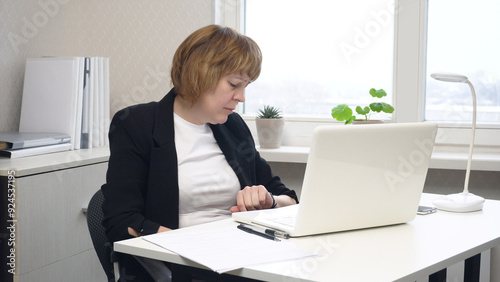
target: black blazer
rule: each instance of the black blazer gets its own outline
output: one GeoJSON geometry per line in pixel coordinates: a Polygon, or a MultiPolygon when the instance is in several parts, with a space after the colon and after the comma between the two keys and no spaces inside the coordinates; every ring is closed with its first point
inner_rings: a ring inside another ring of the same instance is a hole
{"type": "MultiPolygon", "coordinates": [[[[128,226],[144,234],[156,233],[160,225],[174,229],[179,227],[179,198],[177,158],[174,140],[173,104],[176,94],[173,88],[160,102],[152,102],[126,108],[116,113],[111,122],[109,135],[110,145],[110,155],[106,181],[102,188],[105,199],[103,206],[104,217],[103,224],[106,228],[107,236],[112,242],[129,238],[128,226]]],[[[238,114],[232,113],[225,124],[211,125],[214,136],[227,160],[239,179],[241,188],[252,185],[263,185],[274,195],[288,195],[298,202],[295,192],[286,188],[279,178],[273,175],[269,166],[256,150],[250,130],[238,114]]]]}

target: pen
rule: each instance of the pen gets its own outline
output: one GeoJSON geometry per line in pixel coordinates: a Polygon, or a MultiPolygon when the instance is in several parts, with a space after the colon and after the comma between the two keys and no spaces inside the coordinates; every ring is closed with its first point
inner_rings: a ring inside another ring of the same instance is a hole
{"type": "Polygon", "coordinates": [[[289,234],[285,232],[271,229],[263,228],[261,228],[257,226],[245,224],[242,223],[241,225],[245,226],[245,227],[253,229],[279,238],[285,239],[289,239],[289,234]]]}
{"type": "Polygon", "coordinates": [[[258,236],[268,239],[276,241],[281,241],[281,240],[272,235],[260,232],[246,226],[242,224],[238,225],[237,228],[241,230],[258,236]]]}

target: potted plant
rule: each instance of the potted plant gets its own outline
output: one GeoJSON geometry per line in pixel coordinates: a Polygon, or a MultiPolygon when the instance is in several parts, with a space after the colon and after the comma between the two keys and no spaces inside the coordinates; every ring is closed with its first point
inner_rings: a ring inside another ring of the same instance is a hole
{"type": "MultiPolygon", "coordinates": [[[[362,116],[362,118],[357,118],[356,115],[353,115],[353,110],[346,104],[341,104],[331,109],[331,113],[332,117],[339,121],[345,121],[345,124],[350,124],[354,121],[363,121],[368,123],[370,122],[369,118],[371,114],[375,112],[378,113],[382,112],[392,114],[394,110],[394,107],[387,103],[383,102],[374,102],[365,107],[357,106],[355,110],[357,114],[362,116]]],[[[383,89],[377,90],[371,87],[369,94],[374,98],[382,98],[388,95],[383,89]]]]}
{"type": "Polygon", "coordinates": [[[256,119],[256,123],[257,131],[259,142],[261,148],[279,148],[281,145],[281,141],[283,132],[284,124],[284,120],[281,115],[281,110],[277,107],[265,105],[262,109],[259,109],[256,119]]]}

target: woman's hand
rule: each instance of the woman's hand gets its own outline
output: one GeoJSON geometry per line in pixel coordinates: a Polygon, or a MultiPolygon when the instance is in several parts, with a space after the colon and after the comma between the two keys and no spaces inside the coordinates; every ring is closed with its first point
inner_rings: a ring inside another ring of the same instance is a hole
{"type": "Polygon", "coordinates": [[[169,231],[173,230],[172,229],[164,227],[165,226],[160,226],[157,232],[158,233],[169,231]]]}
{"type": "Polygon", "coordinates": [[[296,204],[295,200],[287,195],[271,196],[271,195],[264,186],[260,185],[255,186],[248,186],[238,192],[237,197],[237,205],[230,208],[231,213],[232,212],[249,211],[253,210],[268,209],[272,207],[273,203],[277,203],[275,207],[282,207],[290,205],[296,204]]]}
{"type": "Polygon", "coordinates": [[[253,210],[267,209],[272,207],[273,203],[273,198],[264,186],[260,185],[255,186],[248,186],[238,192],[237,197],[237,205],[230,208],[230,212],[248,211],[253,210]]]}
{"type": "MultiPolygon", "coordinates": [[[[139,237],[143,234],[141,234],[133,228],[132,227],[128,227],[128,233],[133,236],[135,237],[139,237]]],[[[164,232],[172,230],[163,226],[160,226],[157,232],[157,233],[164,232]]]]}

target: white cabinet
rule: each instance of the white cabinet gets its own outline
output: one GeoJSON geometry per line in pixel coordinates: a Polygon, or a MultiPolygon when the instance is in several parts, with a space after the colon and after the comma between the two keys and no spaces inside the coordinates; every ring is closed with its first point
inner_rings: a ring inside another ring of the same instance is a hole
{"type": "Polygon", "coordinates": [[[1,281],[83,281],[106,281],[106,278],[93,247],[87,226],[86,217],[81,208],[86,208],[91,197],[105,181],[109,152],[108,148],[93,148],[95,149],[73,151],[16,159],[0,159],[0,173],[2,197],[2,221],[0,225],[2,229],[2,269],[1,281]],[[15,210],[7,210],[15,204],[15,210]],[[12,229],[3,228],[14,225],[12,229]],[[11,274],[15,269],[15,275],[11,274]]]}

